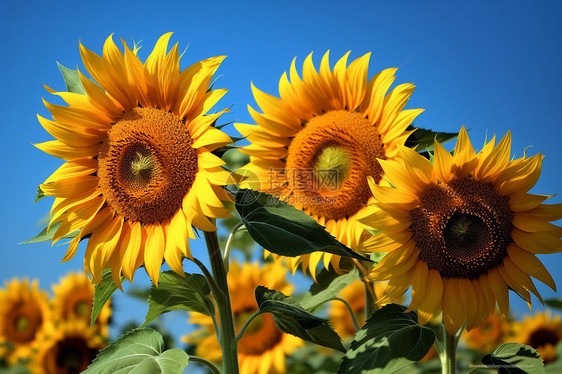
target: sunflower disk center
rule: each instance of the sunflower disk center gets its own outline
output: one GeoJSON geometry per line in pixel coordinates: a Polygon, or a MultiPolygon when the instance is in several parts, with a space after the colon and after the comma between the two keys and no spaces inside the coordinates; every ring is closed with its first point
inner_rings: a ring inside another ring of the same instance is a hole
{"type": "Polygon", "coordinates": [[[559,338],[555,331],[550,330],[545,328],[541,328],[531,334],[529,338],[528,344],[535,348],[545,346],[549,344],[553,346],[556,346],[560,339],[559,338]]]}
{"type": "Polygon", "coordinates": [[[310,210],[312,214],[329,219],[340,219],[352,216],[364,206],[371,196],[366,177],[371,175],[377,182],[381,180],[382,170],[376,158],[385,158],[383,145],[375,125],[358,113],[340,110],[328,112],[312,118],[296,136],[289,147],[286,165],[289,193],[296,204],[310,210]]]}
{"type": "Polygon", "coordinates": [[[429,268],[439,271],[442,277],[475,279],[481,274],[502,263],[503,259],[507,252],[507,245],[511,242],[512,216],[508,198],[499,194],[490,183],[479,182],[469,176],[462,179],[455,179],[445,185],[441,184],[427,191],[420,199],[420,206],[410,211],[412,237],[420,249],[420,259],[426,262],[429,268]]]}
{"type": "Polygon", "coordinates": [[[480,255],[479,252],[485,250],[490,242],[491,236],[487,226],[484,221],[477,216],[456,212],[448,221],[443,231],[443,237],[449,253],[456,258],[469,259],[480,255]]]}
{"type": "Polygon", "coordinates": [[[98,161],[98,175],[100,179],[100,188],[109,205],[115,208],[117,213],[132,221],[137,221],[145,224],[160,223],[172,217],[182,205],[183,199],[193,184],[198,170],[196,150],[192,147],[193,142],[182,120],[174,114],[153,108],[135,108],[128,112],[113,126],[101,146],[98,161]]]}

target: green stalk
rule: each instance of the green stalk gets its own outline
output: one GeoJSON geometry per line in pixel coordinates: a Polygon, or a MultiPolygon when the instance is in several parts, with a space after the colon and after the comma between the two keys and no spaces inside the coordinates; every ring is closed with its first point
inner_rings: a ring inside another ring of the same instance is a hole
{"type": "Polygon", "coordinates": [[[445,331],[444,340],[444,349],[442,357],[441,355],[442,371],[443,374],[455,374],[456,358],[456,349],[458,340],[456,335],[452,335],[445,331]]]}
{"type": "Polygon", "coordinates": [[[210,260],[212,272],[218,289],[217,295],[214,295],[217,303],[217,307],[219,314],[220,332],[217,332],[219,342],[222,349],[224,374],[239,374],[237,351],[237,343],[235,340],[235,329],[232,311],[227,280],[227,274],[219,244],[217,232],[214,232],[204,232],[206,242],[210,260]]]}
{"type": "Polygon", "coordinates": [[[364,279],[363,282],[364,282],[365,290],[365,320],[366,320],[371,317],[372,314],[377,310],[376,297],[374,294],[374,289],[373,285],[374,284],[369,281],[364,279]]]}

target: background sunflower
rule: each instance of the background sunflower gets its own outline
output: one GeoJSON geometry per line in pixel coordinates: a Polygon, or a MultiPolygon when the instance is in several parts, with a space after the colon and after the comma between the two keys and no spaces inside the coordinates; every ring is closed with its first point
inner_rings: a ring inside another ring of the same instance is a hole
{"type": "MultiPolygon", "coordinates": [[[[260,374],[264,373],[281,374],[286,372],[285,357],[305,345],[303,341],[297,337],[281,332],[276,326],[270,313],[266,313],[257,317],[248,327],[245,333],[238,343],[238,354],[240,374],[260,374]]],[[[287,269],[277,262],[263,265],[245,263],[241,265],[234,261],[230,266],[228,277],[229,287],[235,326],[235,331],[239,331],[247,320],[258,308],[254,295],[254,291],[259,284],[268,288],[280,291],[287,295],[292,293],[293,285],[286,281],[287,269]]],[[[195,345],[196,355],[216,362],[221,360],[221,350],[215,334],[212,319],[207,316],[190,311],[190,322],[197,326],[201,326],[201,330],[192,335],[185,336],[184,341],[195,345]]]]}
{"type": "MultiPolygon", "coordinates": [[[[52,302],[53,316],[53,320],[57,321],[72,320],[83,320],[86,324],[90,324],[91,318],[92,305],[94,296],[94,287],[84,273],[71,273],[60,279],[59,283],[52,286],[54,296],[52,302]]],[[[100,332],[103,336],[109,336],[109,320],[112,314],[111,303],[109,302],[104,305],[94,325],[100,332]]]]}
{"type": "Polygon", "coordinates": [[[30,281],[26,278],[20,280],[16,279],[5,283],[4,287],[0,289],[0,344],[0,356],[7,360],[9,364],[14,365],[21,359],[29,358],[31,354],[33,344],[39,334],[44,330],[46,325],[50,322],[51,314],[50,305],[45,291],[39,289],[39,282],[36,280],[30,281]]]}

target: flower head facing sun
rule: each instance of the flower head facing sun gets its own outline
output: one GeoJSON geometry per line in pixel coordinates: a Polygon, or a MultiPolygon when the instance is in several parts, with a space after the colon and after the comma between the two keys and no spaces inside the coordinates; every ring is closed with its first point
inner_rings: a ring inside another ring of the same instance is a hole
{"type": "MultiPolygon", "coordinates": [[[[280,98],[269,95],[252,86],[255,99],[263,114],[249,107],[250,114],[258,125],[236,124],[236,128],[253,144],[241,149],[250,156],[250,163],[238,172],[248,177],[241,186],[273,194],[311,215],[342,243],[359,252],[369,252],[367,234],[362,226],[357,223],[357,218],[373,200],[367,181],[369,175],[377,182],[381,181],[383,172],[378,160],[399,158],[398,146],[404,144],[410,133],[407,128],[422,110],[403,110],[415,87],[412,83],[399,85],[387,95],[387,91],[393,82],[396,69],[387,69],[368,80],[369,53],[347,65],[348,53],[339,60],[331,71],[329,64],[329,53],[322,57],[319,73],[314,67],[311,54],[304,61],[303,80],[298,76],[294,59],[288,76],[284,73],[279,85],[280,98]]],[[[289,266],[293,272],[301,262],[304,270],[309,269],[314,278],[317,265],[323,257],[325,267],[331,265],[339,271],[339,257],[326,253],[316,253],[287,259],[289,266]]]]}
{"type": "Polygon", "coordinates": [[[35,280],[31,282],[25,278],[21,280],[15,279],[10,282],[6,282],[5,289],[0,289],[0,343],[8,343],[0,346],[0,357],[5,356],[10,364],[14,364],[21,358],[28,357],[31,351],[31,346],[36,337],[50,317],[50,307],[48,301],[47,294],[43,291],[39,290],[38,281],[35,280]]]}
{"type": "MultiPolygon", "coordinates": [[[[94,291],[94,287],[89,280],[84,274],[76,273],[70,273],[60,280],[59,284],[53,286],[53,291],[54,297],[52,301],[53,309],[53,316],[55,321],[65,321],[79,319],[89,324],[91,315],[94,291]]],[[[103,307],[95,323],[95,327],[98,328],[100,333],[105,336],[108,336],[108,325],[111,314],[111,307],[109,301],[103,307]]]]}
{"type": "Polygon", "coordinates": [[[545,363],[551,362],[557,359],[556,347],[562,340],[562,324],[560,315],[552,316],[550,312],[542,312],[532,316],[527,316],[524,320],[516,322],[512,324],[513,341],[530,346],[536,349],[545,363]]]}
{"type": "MultiPolygon", "coordinates": [[[[293,352],[304,344],[301,339],[289,334],[285,334],[278,330],[272,316],[268,314],[262,314],[252,321],[245,333],[238,343],[238,356],[241,374],[260,374],[264,373],[281,374],[286,373],[285,356],[293,352]]],[[[235,327],[236,331],[240,331],[245,322],[258,308],[254,295],[255,289],[259,284],[288,294],[292,292],[293,286],[285,280],[287,270],[279,263],[269,263],[260,268],[257,263],[240,265],[235,262],[230,265],[228,281],[235,327]]],[[[222,360],[221,349],[214,331],[213,323],[211,317],[191,312],[190,317],[190,322],[203,327],[199,332],[199,336],[193,335],[183,338],[186,342],[197,345],[196,350],[197,355],[216,362],[222,360]]]]}
{"type": "Polygon", "coordinates": [[[85,321],[81,320],[63,321],[56,325],[52,324],[48,324],[46,329],[39,337],[35,345],[37,353],[31,363],[30,367],[33,373],[40,374],[77,374],[83,372],[92,362],[98,353],[107,345],[104,340],[91,329],[85,321]]]}
{"type": "Polygon", "coordinates": [[[223,186],[235,183],[235,179],[221,166],[225,163],[211,152],[231,142],[230,137],[213,126],[214,122],[227,110],[205,115],[227,91],[222,89],[209,90],[212,77],[224,57],[215,57],[196,63],[181,72],[177,43],[167,52],[171,32],[162,36],[144,65],[137,56],[138,47],[132,50],[124,43],[124,53],[119,50],[110,36],[105,43],[102,57],[79,45],[84,65],[98,85],[79,73],[85,94],[49,91],[65,100],[68,107],[45,103],[55,121],[38,116],[40,123],[56,140],[35,145],[42,150],[67,161],[40,186],[44,194],[55,197],[50,224],[61,223],[54,234],[53,243],[75,230],[81,231],[71,243],[63,261],[72,258],[81,239],[90,235],[84,259],[85,270],[92,274],[94,282],[99,282],[103,269],[111,267],[114,280],[120,286],[120,273],[131,281],[135,272],[143,263],[153,282],[157,284],[159,271],[164,259],[175,272],[183,274],[182,257],[191,257],[187,237],[196,238],[192,226],[205,231],[215,231],[216,227],[209,218],[225,218],[230,216],[222,201],[232,198],[223,186]]]}
{"type": "Polygon", "coordinates": [[[534,254],[559,252],[562,248],[561,228],[548,222],[562,218],[562,204],[547,205],[541,204],[549,197],[527,193],[538,179],[541,168],[542,155],[510,160],[511,137],[509,133],[495,146],[495,136],[479,153],[475,152],[463,126],[460,132],[453,156],[436,141],[433,166],[427,159],[410,149],[401,146],[402,162],[379,161],[392,187],[380,185],[371,180],[370,185],[376,201],[376,209],[360,219],[366,226],[381,230],[380,234],[373,237],[373,246],[381,251],[389,251],[370,276],[377,280],[390,280],[386,292],[389,297],[401,296],[411,285],[413,294],[409,309],[418,309],[422,324],[442,312],[447,331],[453,335],[466,322],[468,330],[483,324],[494,311],[497,303],[503,316],[507,316],[509,308],[508,288],[513,290],[531,304],[530,291],[541,299],[530,275],[555,289],[554,280],[534,254]]]}

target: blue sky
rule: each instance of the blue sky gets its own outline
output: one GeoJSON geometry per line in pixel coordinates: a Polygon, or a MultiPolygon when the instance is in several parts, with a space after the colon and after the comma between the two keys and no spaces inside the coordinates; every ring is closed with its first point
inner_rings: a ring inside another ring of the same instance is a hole
{"type": "MultiPolygon", "coordinates": [[[[229,92],[221,102],[223,106],[235,105],[223,121],[253,123],[245,106],[254,104],[249,83],[277,96],[279,79],[296,55],[298,67],[313,50],[316,64],[326,50],[331,49],[332,63],[350,49],[352,59],[372,51],[370,76],[385,68],[398,67],[396,84],[411,82],[418,86],[406,108],[426,108],[416,121],[417,126],[440,131],[457,131],[464,123],[476,147],[480,148],[487,134],[503,135],[510,129],[513,135],[513,154],[519,157],[528,146],[527,154],[545,154],[542,177],[532,192],[543,194],[561,193],[560,164],[562,160],[560,107],[562,75],[562,26],[559,21],[562,6],[554,2],[431,2],[426,1],[366,2],[319,1],[251,2],[235,5],[229,2],[156,1],[112,2],[10,2],[2,0],[0,4],[0,76],[3,142],[1,183],[2,213],[0,220],[0,281],[17,276],[39,277],[43,287],[47,287],[70,269],[81,270],[83,249],[70,263],[58,264],[66,248],[47,244],[16,245],[41,230],[37,223],[48,213],[52,200],[45,199],[33,205],[37,186],[59,166],[61,161],[34,148],[31,144],[52,139],[38,124],[36,115],[50,116],[41,101],[41,97],[54,101],[44,89],[43,83],[59,91],[65,87],[55,62],[73,68],[82,66],[78,46],[79,39],[87,48],[101,54],[103,42],[111,32],[127,41],[142,40],[141,58],[145,58],[161,34],[174,30],[173,42],[179,42],[180,50],[190,45],[182,61],[182,68],[202,59],[218,55],[229,56],[217,72],[220,76],[215,87],[228,88],[229,92]]],[[[127,299],[120,295],[117,301],[117,322],[133,317],[139,320],[144,312],[142,304],[126,304],[127,299]]],[[[562,281],[562,254],[541,257],[559,285],[562,281]]],[[[525,304],[512,295],[512,304],[519,315],[527,311],[525,304]]],[[[539,285],[546,298],[554,293],[539,285]]],[[[561,204],[560,195],[549,200],[561,204]]],[[[146,277],[139,276],[139,283],[146,282],[146,277]]],[[[235,131],[230,125],[227,131],[234,135],[235,131]]]]}

